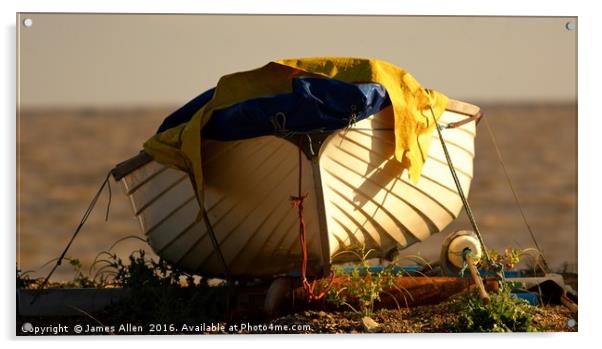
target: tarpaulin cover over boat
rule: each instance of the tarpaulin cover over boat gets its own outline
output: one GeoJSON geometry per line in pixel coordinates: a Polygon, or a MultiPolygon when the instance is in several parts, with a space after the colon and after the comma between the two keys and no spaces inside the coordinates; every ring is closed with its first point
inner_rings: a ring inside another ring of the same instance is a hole
{"type": "MultiPolygon", "coordinates": [[[[292,92],[263,97],[253,98],[214,112],[211,118],[202,129],[202,137],[217,140],[236,140],[276,134],[288,135],[307,132],[323,132],[341,129],[380,111],[391,103],[383,86],[376,83],[347,83],[332,79],[299,77],[292,79],[292,92]]],[[[196,111],[203,107],[214,94],[215,89],[210,89],[194,99],[165,119],[158,131],[159,133],[187,122],[192,118],[196,111]]]]}
{"type": "MultiPolygon", "coordinates": [[[[430,144],[434,123],[429,121],[431,108],[437,118],[441,115],[447,104],[447,97],[435,91],[426,90],[406,71],[390,63],[374,59],[327,57],[315,58],[289,59],[272,62],[259,69],[227,75],[221,78],[211,96],[200,97],[195,101],[199,103],[209,98],[185,123],[174,122],[171,128],[163,127],[162,131],[146,142],[144,148],[156,161],[192,173],[196,184],[197,198],[202,206],[203,194],[203,180],[201,160],[201,141],[202,129],[212,118],[215,111],[255,98],[286,94],[291,94],[292,101],[303,93],[299,93],[299,81],[295,77],[308,76],[339,80],[348,83],[369,82],[381,84],[388,94],[393,108],[395,143],[395,156],[409,172],[411,180],[417,181],[430,144]]],[[[329,105],[341,105],[342,100],[329,105]]],[[[340,97],[345,94],[333,93],[340,97]]]]}
{"type": "Polygon", "coordinates": [[[306,265],[308,275],[325,275],[332,265],[357,259],[351,252],[360,246],[373,251],[371,257],[391,258],[395,252],[444,229],[460,212],[462,203],[435,128],[436,122],[446,129],[441,131],[463,191],[469,193],[473,170],[475,122],[480,114],[479,107],[450,99],[432,90],[423,89],[411,75],[394,65],[378,60],[350,58],[313,58],[276,61],[258,69],[224,76],[215,87],[201,94],[166,118],[156,133],[145,143],[143,152],[116,166],[112,174],[122,182],[147,241],[158,255],[185,270],[205,276],[224,276],[226,270],[232,277],[266,277],[299,271],[306,265]],[[304,230],[300,228],[299,201],[302,196],[304,230]]]}

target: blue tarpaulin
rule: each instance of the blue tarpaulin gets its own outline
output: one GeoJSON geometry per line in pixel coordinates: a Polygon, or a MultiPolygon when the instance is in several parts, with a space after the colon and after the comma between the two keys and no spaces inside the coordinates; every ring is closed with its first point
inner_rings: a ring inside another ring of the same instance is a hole
{"type": "MultiPolygon", "coordinates": [[[[292,93],[287,93],[250,99],[223,109],[216,110],[202,131],[202,136],[213,140],[235,140],[275,134],[289,134],[309,132],[323,132],[341,129],[380,111],[391,104],[388,96],[383,86],[377,83],[347,83],[339,80],[324,78],[302,77],[292,79],[292,93]]],[[[189,121],[198,110],[212,98],[215,89],[210,89],[192,100],[165,119],[158,132],[163,131],[189,121]]]]}

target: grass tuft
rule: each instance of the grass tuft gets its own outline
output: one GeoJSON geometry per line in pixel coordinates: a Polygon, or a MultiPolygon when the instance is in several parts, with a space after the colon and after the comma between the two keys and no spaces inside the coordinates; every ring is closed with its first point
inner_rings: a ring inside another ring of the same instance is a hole
{"type": "Polygon", "coordinates": [[[538,308],[530,305],[524,300],[518,298],[512,295],[510,285],[504,285],[499,292],[490,294],[490,303],[486,305],[482,303],[476,291],[470,292],[459,298],[455,304],[458,317],[457,323],[450,324],[450,330],[457,332],[534,332],[543,330],[534,324],[534,316],[538,313],[538,308]]]}

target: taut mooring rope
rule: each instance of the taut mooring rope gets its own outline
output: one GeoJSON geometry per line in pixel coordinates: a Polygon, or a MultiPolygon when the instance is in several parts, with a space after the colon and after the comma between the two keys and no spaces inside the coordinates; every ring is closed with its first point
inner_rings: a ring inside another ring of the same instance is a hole
{"type": "Polygon", "coordinates": [[[30,304],[33,304],[37,299],[47,284],[50,278],[58,267],[60,266],[67,252],[75,239],[83,227],[92,211],[105,186],[108,185],[108,189],[109,195],[106,213],[105,220],[108,220],[108,216],[112,197],[112,194],[110,186],[110,177],[113,171],[109,171],[105,179],[97,192],[93,198],[90,204],[84,214],[79,224],[73,234],[71,238],[52,269],[39,287],[30,304]]]}
{"type": "Polygon", "coordinates": [[[220,245],[218,241],[212,226],[209,220],[208,214],[205,208],[203,208],[203,220],[205,224],[207,231],[215,251],[217,254],[224,269],[225,276],[228,283],[231,283],[231,276],[229,268],[224,256],[221,250],[220,245]]]}
{"type": "Polygon", "coordinates": [[[442,147],[451,173],[458,191],[458,193],[461,199],[465,210],[470,222],[481,245],[485,257],[493,266],[493,262],[487,250],[483,239],[473,214],[470,206],[462,189],[461,184],[458,178],[446,145],[436,119],[435,114],[431,106],[429,106],[431,113],[433,121],[439,137],[440,142],[442,147]]]}
{"type": "Polygon", "coordinates": [[[522,218],[533,241],[540,255],[542,263],[546,273],[550,271],[549,267],[541,249],[538,243],[534,233],[530,225],[527,220],[526,215],[524,211],[520,201],[509,174],[507,171],[504,161],[495,136],[491,127],[487,119],[485,119],[485,124],[496,153],[499,162],[503,170],[506,179],[515,200],[515,202],[521,214],[522,218]]]}

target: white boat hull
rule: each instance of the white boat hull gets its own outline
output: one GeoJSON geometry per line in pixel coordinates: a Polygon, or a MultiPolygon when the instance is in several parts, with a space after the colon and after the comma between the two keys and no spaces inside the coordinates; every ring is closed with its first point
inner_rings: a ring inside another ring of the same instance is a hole
{"type": "MultiPolygon", "coordinates": [[[[393,117],[390,108],[355,124],[353,128],[336,132],[327,137],[315,158],[302,157],[302,192],[309,194],[304,204],[308,246],[308,274],[321,274],[328,271],[332,264],[350,260],[353,255],[341,253],[362,246],[375,251],[372,257],[386,257],[393,251],[426,239],[445,228],[460,212],[462,205],[436,133],[430,148],[418,184],[413,184],[394,156],[393,117]]],[[[203,141],[204,201],[210,222],[231,275],[238,277],[259,277],[299,271],[301,256],[297,210],[290,205],[289,197],[298,193],[299,177],[298,147],[290,141],[273,135],[238,141],[203,141]]],[[[190,272],[208,276],[224,276],[224,267],[212,244],[205,222],[196,222],[199,207],[188,174],[150,161],[119,176],[129,197],[143,232],[154,251],[168,261],[190,272]]],[[[471,122],[442,132],[464,191],[468,195],[473,172],[475,122],[471,122]]],[[[440,123],[457,122],[477,113],[479,108],[454,101],[440,119],[440,123]]]]}

